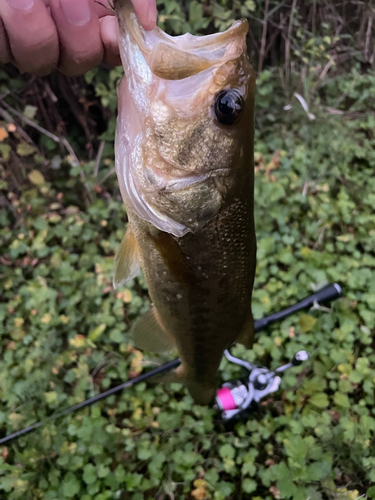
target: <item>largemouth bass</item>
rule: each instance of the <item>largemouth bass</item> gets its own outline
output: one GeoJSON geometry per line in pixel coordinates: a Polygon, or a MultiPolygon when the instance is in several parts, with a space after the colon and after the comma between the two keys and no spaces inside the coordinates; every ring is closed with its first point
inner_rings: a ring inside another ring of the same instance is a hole
{"type": "Polygon", "coordinates": [[[142,349],[158,352],[178,350],[182,365],[167,379],[184,382],[196,403],[209,404],[214,397],[217,384],[217,373],[224,351],[236,340],[251,348],[253,340],[253,324],[251,301],[256,259],[256,245],[253,214],[253,124],[255,75],[247,56],[246,47],[247,21],[237,21],[225,32],[201,37],[189,35],[171,37],[158,28],[146,33],[139,25],[129,0],[114,0],[119,25],[120,51],[125,75],[118,89],[119,105],[115,145],[117,174],[129,221],[128,229],[115,258],[115,287],[135,277],[142,267],[149,289],[152,307],[137,323],[134,330],[135,345],[142,349]]]}

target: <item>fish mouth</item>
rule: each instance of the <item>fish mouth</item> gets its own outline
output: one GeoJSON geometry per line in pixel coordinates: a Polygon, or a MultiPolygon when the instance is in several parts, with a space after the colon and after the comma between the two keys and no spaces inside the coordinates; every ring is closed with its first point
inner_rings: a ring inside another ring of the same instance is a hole
{"type": "Polygon", "coordinates": [[[138,23],[130,0],[114,0],[115,11],[118,18],[120,37],[120,51],[122,58],[121,41],[127,40],[138,47],[147,63],[149,68],[154,75],[165,80],[182,80],[215,66],[222,65],[237,59],[246,51],[246,35],[248,31],[248,22],[244,20],[236,21],[228,30],[216,34],[201,36],[194,36],[189,33],[172,37],[159,28],[146,32],[138,23]]]}
{"type": "MultiPolygon", "coordinates": [[[[216,161],[208,166],[209,160],[193,161],[190,167],[181,163],[170,150],[177,151],[184,135],[189,136],[195,128],[188,124],[202,123],[202,133],[197,139],[201,140],[207,129],[207,141],[214,141],[217,124],[213,123],[213,105],[216,94],[227,87],[240,88],[245,94],[249,70],[246,49],[247,21],[237,21],[225,32],[203,36],[184,35],[172,37],[159,28],[147,32],[139,25],[130,0],[113,0],[119,27],[119,48],[125,75],[118,88],[119,110],[116,133],[116,170],[122,195],[129,213],[163,231],[180,238],[190,232],[196,232],[215,216],[221,207],[224,195],[218,187],[221,178],[225,178],[224,191],[231,185],[228,172],[221,168],[215,174],[216,161]],[[192,205],[196,208],[197,222],[193,217],[186,200],[192,198],[192,205]],[[159,134],[160,130],[173,132],[171,141],[159,134]]],[[[221,133],[223,155],[229,154],[232,143],[231,131],[221,133]]],[[[224,165],[220,158],[219,165],[224,165]]]]}

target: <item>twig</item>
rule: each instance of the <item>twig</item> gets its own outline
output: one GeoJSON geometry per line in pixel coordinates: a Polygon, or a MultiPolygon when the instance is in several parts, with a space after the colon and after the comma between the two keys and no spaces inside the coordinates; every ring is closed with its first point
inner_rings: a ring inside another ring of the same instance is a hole
{"type": "Polygon", "coordinates": [[[278,24],[273,24],[273,28],[271,37],[269,42],[265,49],[264,57],[265,56],[266,56],[272,47],[275,39],[279,34],[283,30],[286,18],[283,17],[280,21],[280,23],[278,24]]]}
{"type": "Polygon", "coordinates": [[[54,141],[60,143],[60,138],[50,132],[37,124],[12,107],[3,100],[2,101],[2,105],[6,107],[10,112],[19,117],[26,123],[40,132],[50,138],[54,141]]]}
{"type": "Polygon", "coordinates": [[[114,364],[114,360],[113,360],[109,358],[116,357],[117,359],[121,359],[121,356],[116,353],[112,352],[108,352],[105,356],[97,365],[90,375],[90,379],[91,393],[94,394],[94,380],[97,374],[105,365],[114,364]]]}
{"type": "Polygon", "coordinates": [[[7,91],[0,95],[0,100],[2,100],[10,94],[11,92],[12,91],[8,90],[7,91]]]}
{"type": "MultiPolygon", "coordinates": [[[[14,120],[11,115],[4,110],[5,109],[0,108],[0,114],[7,122],[12,124],[16,126],[14,120]]],[[[20,127],[16,127],[18,128],[16,129],[20,136],[24,138],[28,143],[34,145],[34,143],[27,133],[20,127]]]]}
{"type": "Polygon", "coordinates": [[[269,0],[266,0],[264,16],[263,23],[262,37],[261,44],[259,60],[258,69],[258,74],[260,74],[262,70],[265,53],[266,41],[268,22],[269,0]]]}
{"type": "Polygon", "coordinates": [[[286,73],[285,80],[287,86],[289,83],[289,74],[290,52],[290,41],[292,33],[293,23],[294,11],[296,6],[297,0],[293,0],[290,17],[288,31],[286,42],[285,53],[285,71],[286,73]]]}
{"type": "Polygon", "coordinates": [[[336,115],[341,115],[345,114],[345,112],[341,110],[338,110],[334,108],[328,107],[324,107],[324,108],[329,114],[336,115]]]}
{"type": "Polygon", "coordinates": [[[67,150],[77,164],[78,165],[80,163],[77,156],[72,147],[65,137],[61,138],[50,132],[33,121],[26,117],[21,113],[12,107],[4,101],[2,101],[2,105],[6,107],[10,112],[19,117],[26,123],[30,126],[37,130],[41,133],[48,137],[55,142],[64,145],[67,150]]]}
{"type": "Polygon", "coordinates": [[[80,164],[80,162],[74,151],[72,147],[68,141],[64,136],[59,142],[61,142],[65,147],[69,153],[73,158],[77,166],[81,165],[80,164]]]}
{"type": "Polygon", "coordinates": [[[310,91],[311,95],[316,89],[319,85],[321,81],[322,81],[333,64],[334,63],[334,59],[331,57],[329,61],[327,63],[319,76],[319,79],[314,85],[311,89],[310,91]]]}
{"type": "Polygon", "coordinates": [[[283,72],[282,67],[279,67],[279,75],[281,84],[284,90],[285,90],[285,85],[284,76],[283,72]]]}
{"type": "Polygon", "coordinates": [[[373,20],[373,16],[371,12],[368,22],[368,25],[366,33],[365,52],[365,57],[368,61],[370,58],[370,40],[372,28],[373,20]]]}
{"type": "MultiPolygon", "coordinates": [[[[67,79],[61,76],[59,79],[59,88],[63,96],[67,102],[71,111],[75,117],[77,121],[81,126],[86,136],[87,148],[91,157],[92,150],[91,145],[91,135],[90,130],[88,125],[89,121],[88,118],[83,116],[83,112],[80,108],[80,100],[76,96],[74,92],[74,85],[70,82],[68,83],[67,79]]],[[[85,107],[85,104],[82,105],[85,107]]]]}
{"type": "MultiPolygon", "coordinates": [[[[67,139],[64,137],[60,138],[54,134],[50,132],[31,120],[2,100],[2,105],[6,107],[10,112],[19,117],[26,123],[51,139],[55,142],[63,145],[72,157],[76,165],[80,166],[80,162],[74,150],[67,139]]],[[[86,181],[84,171],[80,168],[80,176],[89,198],[92,203],[92,199],[93,200],[91,191],[86,181]]]]}
{"type": "Polygon", "coordinates": [[[375,46],[374,49],[371,56],[370,55],[369,62],[371,64],[373,64],[375,57],[375,46]]]}
{"type": "Polygon", "coordinates": [[[369,112],[350,111],[346,111],[340,110],[334,108],[323,106],[323,109],[332,115],[340,115],[348,117],[350,119],[357,119],[369,114],[369,112]]]}
{"type": "Polygon", "coordinates": [[[108,178],[109,177],[115,173],[116,171],[116,169],[114,168],[112,169],[100,180],[99,184],[103,184],[108,178]]]}
{"type": "MultiPolygon", "coordinates": [[[[23,175],[22,169],[22,165],[17,155],[12,152],[11,154],[13,159],[15,160],[15,164],[17,164],[18,169],[10,168],[10,173],[18,189],[22,188],[21,187],[22,181],[23,179],[21,178],[21,182],[18,180],[15,172],[20,172],[21,170],[21,176],[23,175]]],[[[13,228],[13,232],[14,231],[18,224],[20,220],[21,219],[17,219],[16,224],[13,228]]]]}
{"type": "Polygon", "coordinates": [[[48,82],[45,81],[44,84],[46,90],[53,103],[59,102],[57,97],[52,90],[48,82]]]}
{"type": "Polygon", "coordinates": [[[308,190],[310,186],[310,182],[306,181],[304,184],[303,190],[302,192],[302,196],[305,197],[306,197],[308,190]]]}
{"type": "Polygon", "coordinates": [[[65,137],[61,139],[36,123],[31,120],[15,109],[3,100],[2,102],[3,106],[5,106],[10,112],[19,117],[26,123],[42,134],[46,135],[48,137],[54,141],[58,143],[63,145],[71,156],[73,157],[75,162],[79,165],[79,161],[76,154],[75,154],[74,150],[65,137]]]}
{"type": "Polygon", "coordinates": [[[333,109],[337,109],[337,108],[341,103],[348,95],[348,94],[354,87],[357,82],[358,78],[356,76],[352,83],[349,90],[345,92],[337,99],[332,108],[333,109]]]}
{"type": "Polygon", "coordinates": [[[297,98],[307,115],[310,120],[315,120],[315,115],[309,111],[309,109],[305,99],[299,94],[296,91],[293,95],[297,98]]]}
{"type": "Polygon", "coordinates": [[[100,163],[103,152],[105,146],[105,142],[103,139],[100,143],[97,154],[95,162],[94,171],[94,177],[97,177],[100,163]]]}
{"type": "Polygon", "coordinates": [[[326,225],[325,225],[320,232],[316,242],[315,243],[313,247],[313,250],[317,249],[316,248],[320,247],[321,243],[323,242],[324,234],[328,226],[326,225]]]}

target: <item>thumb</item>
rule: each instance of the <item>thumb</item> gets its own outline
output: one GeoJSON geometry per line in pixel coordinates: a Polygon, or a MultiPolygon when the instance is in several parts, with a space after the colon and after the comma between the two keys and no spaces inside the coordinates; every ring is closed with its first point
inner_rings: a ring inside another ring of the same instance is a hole
{"type": "Polygon", "coordinates": [[[156,25],[157,15],[156,0],[131,0],[137,17],[139,22],[146,31],[154,29],[156,25]]]}

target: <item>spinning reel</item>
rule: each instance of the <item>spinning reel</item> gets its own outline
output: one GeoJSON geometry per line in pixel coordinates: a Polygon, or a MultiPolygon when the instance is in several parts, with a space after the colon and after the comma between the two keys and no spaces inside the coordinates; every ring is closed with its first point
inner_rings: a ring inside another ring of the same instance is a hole
{"type": "Polygon", "coordinates": [[[248,374],[243,378],[226,382],[217,392],[214,408],[222,412],[222,419],[224,422],[232,419],[240,419],[252,410],[261,399],[278,390],[281,380],[279,374],[294,366],[298,366],[309,359],[309,352],[302,350],[297,352],[290,362],[273,370],[250,363],[233,356],[226,350],[224,353],[228,361],[243,367],[247,370],[248,374]]]}

